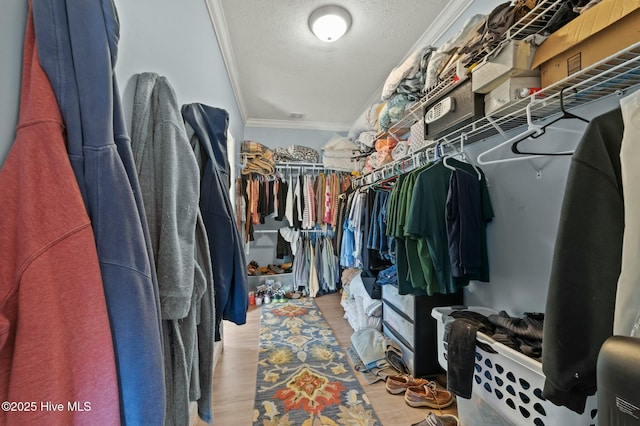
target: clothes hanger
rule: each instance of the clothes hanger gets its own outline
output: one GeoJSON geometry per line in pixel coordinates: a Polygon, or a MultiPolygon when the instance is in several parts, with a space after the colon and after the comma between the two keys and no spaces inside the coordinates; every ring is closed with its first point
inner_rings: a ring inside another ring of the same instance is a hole
{"type": "Polygon", "coordinates": [[[560,92],[560,107],[563,114],[559,117],[539,127],[538,131],[532,134],[524,136],[520,139],[515,141],[511,146],[511,151],[516,154],[527,155],[551,155],[555,156],[566,155],[572,155],[574,152],[559,152],[551,153],[529,152],[521,151],[518,149],[518,145],[529,138],[536,139],[540,137],[546,133],[546,128],[561,120],[568,119],[577,119],[589,124],[589,120],[569,112],[564,107],[564,91],[567,87],[563,87],[560,92]]]}
{"type": "Polygon", "coordinates": [[[464,160],[469,164],[470,164],[477,174],[478,180],[482,180],[482,174],[479,168],[469,160],[464,150],[464,141],[466,138],[466,134],[462,133],[460,136],[460,151],[453,154],[447,155],[442,159],[442,162],[445,167],[454,171],[458,170],[456,167],[451,165],[447,163],[447,160],[457,155],[461,155],[464,160]]]}

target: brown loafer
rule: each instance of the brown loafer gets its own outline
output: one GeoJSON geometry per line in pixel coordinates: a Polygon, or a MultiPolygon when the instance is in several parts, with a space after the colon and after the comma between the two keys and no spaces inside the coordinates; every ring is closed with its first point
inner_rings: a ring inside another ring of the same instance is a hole
{"type": "Polygon", "coordinates": [[[425,379],[415,378],[411,376],[405,375],[401,375],[399,376],[388,376],[386,380],[385,387],[388,392],[392,394],[400,394],[405,392],[408,387],[417,387],[425,385],[429,383],[429,381],[425,379]]]}
{"type": "Polygon", "coordinates": [[[431,382],[425,385],[417,387],[408,387],[404,396],[405,402],[412,407],[424,407],[441,409],[450,406],[453,402],[453,396],[449,391],[438,389],[435,382],[431,382]]]}

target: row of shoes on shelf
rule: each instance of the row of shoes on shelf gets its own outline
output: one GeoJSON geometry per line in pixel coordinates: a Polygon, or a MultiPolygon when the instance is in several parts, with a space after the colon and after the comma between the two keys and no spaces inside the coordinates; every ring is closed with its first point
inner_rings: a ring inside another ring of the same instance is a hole
{"type": "MultiPolygon", "coordinates": [[[[404,400],[409,406],[419,408],[423,407],[440,410],[453,404],[454,398],[451,393],[443,388],[434,381],[420,378],[416,378],[410,375],[400,375],[396,376],[388,376],[385,383],[385,387],[388,392],[395,395],[404,394],[404,400]]],[[[451,414],[438,414],[430,412],[425,419],[411,426],[459,426],[459,421],[457,417],[451,414]]]]}
{"type": "Polygon", "coordinates": [[[284,263],[279,265],[275,264],[270,264],[266,266],[261,266],[253,259],[247,266],[247,272],[249,276],[274,275],[286,273],[290,273],[292,269],[292,262],[284,263]]]}

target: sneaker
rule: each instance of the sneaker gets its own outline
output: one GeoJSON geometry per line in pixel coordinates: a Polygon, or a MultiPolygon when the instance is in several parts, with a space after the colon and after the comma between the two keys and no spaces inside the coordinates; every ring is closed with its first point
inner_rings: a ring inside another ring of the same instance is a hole
{"type": "Polygon", "coordinates": [[[429,383],[429,381],[425,379],[415,378],[409,375],[402,375],[398,376],[389,376],[387,377],[385,386],[387,391],[392,394],[400,394],[405,392],[408,387],[417,387],[425,385],[429,383]]]}
{"type": "Polygon", "coordinates": [[[450,406],[454,400],[453,396],[449,391],[438,389],[435,382],[430,382],[427,384],[422,386],[408,387],[404,396],[405,401],[409,406],[416,407],[424,407],[440,409],[450,406]]]}
{"type": "Polygon", "coordinates": [[[459,421],[457,417],[453,415],[447,414],[437,415],[431,412],[425,419],[417,423],[412,424],[411,426],[459,426],[459,421]]]}

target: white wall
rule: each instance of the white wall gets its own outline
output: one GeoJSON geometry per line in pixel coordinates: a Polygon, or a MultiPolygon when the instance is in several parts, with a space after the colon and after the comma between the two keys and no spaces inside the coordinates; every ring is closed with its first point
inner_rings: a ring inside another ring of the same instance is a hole
{"type": "Polygon", "coordinates": [[[277,147],[281,147],[291,145],[304,145],[315,149],[319,151],[329,140],[334,134],[338,134],[345,136],[347,132],[338,132],[319,130],[291,129],[270,128],[245,127],[244,139],[257,141],[272,149],[277,147]]]}
{"type": "MultiPolygon", "coordinates": [[[[491,283],[472,282],[465,291],[465,304],[472,306],[484,306],[499,310],[503,309],[513,315],[520,315],[524,312],[544,312],[545,308],[555,241],[560,218],[560,213],[570,162],[570,156],[550,157],[481,166],[489,181],[489,191],[495,215],[493,222],[488,225],[487,230],[491,283]]],[[[549,146],[553,151],[560,142],[563,148],[573,149],[583,135],[549,129],[544,137],[523,143],[520,148],[539,152],[549,146]]],[[[619,98],[614,95],[571,111],[577,115],[590,119],[618,106],[619,98]]],[[[465,150],[473,160],[482,152],[505,140],[500,137],[495,137],[488,140],[467,146],[465,150]]],[[[553,127],[563,127],[583,132],[586,125],[577,120],[561,120],[553,127]]],[[[488,155],[486,159],[499,159],[501,154],[511,150],[506,146],[500,150],[488,155]]]]}
{"type": "MultiPolygon", "coordinates": [[[[244,137],[244,127],[204,0],[185,0],[178,2],[167,0],[143,0],[131,1],[115,0],[121,25],[118,60],[116,70],[129,127],[131,114],[131,101],[135,88],[135,80],[131,79],[137,73],[150,71],[166,76],[174,87],[180,103],[198,102],[225,109],[230,113],[230,131],[238,142],[244,137]]],[[[2,60],[2,71],[0,82],[0,163],[2,163],[15,137],[15,129],[18,118],[22,48],[27,12],[27,2],[23,0],[4,0],[0,17],[0,56],[2,60]]]]}
{"type": "Polygon", "coordinates": [[[18,121],[20,84],[21,82],[22,54],[27,12],[27,2],[23,0],[4,0],[2,6],[2,13],[0,13],[0,57],[2,61],[0,77],[0,168],[15,138],[15,132],[18,121]]]}
{"type": "Polygon", "coordinates": [[[118,62],[116,66],[116,71],[128,120],[130,120],[133,94],[135,90],[135,75],[142,72],[154,72],[167,77],[174,89],[180,104],[197,102],[224,109],[230,113],[230,131],[237,142],[243,139],[244,128],[241,117],[204,0],[139,0],[133,1],[115,0],[121,24],[118,62]]]}

